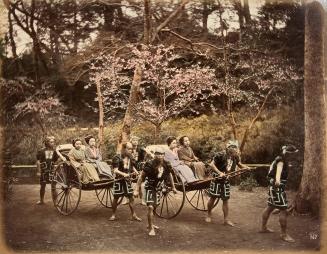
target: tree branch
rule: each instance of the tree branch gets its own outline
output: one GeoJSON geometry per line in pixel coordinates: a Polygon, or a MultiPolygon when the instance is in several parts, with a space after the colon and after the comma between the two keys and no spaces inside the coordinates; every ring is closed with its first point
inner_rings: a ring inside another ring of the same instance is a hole
{"type": "Polygon", "coordinates": [[[268,99],[275,87],[274,85],[269,91],[265,97],[265,98],[255,117],[253,119],[250,124],[247,128],[243,136],[242,141],[240,147],[240,151],[242,152],[244,148],[246,141],[248,135],[250,130],[261,114],[268,99]]]}
{"type": "Polygon", "coordinates": [[[165,21],[164,21],[156,28],[151,40],[152,43],[156,38],[159,32],[169,24],[180,12],[184,7],[190,0],[182,0],[181,4],[180,4],[174,12],[172,12],[170,16],[169,15],[165,21]]]}

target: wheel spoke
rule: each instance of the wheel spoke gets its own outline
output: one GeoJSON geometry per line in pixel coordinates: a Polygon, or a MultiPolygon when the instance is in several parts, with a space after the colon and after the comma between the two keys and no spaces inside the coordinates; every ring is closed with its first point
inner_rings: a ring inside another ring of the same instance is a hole
{"type": "Polygon", "coordinates": [[[108,203],[108,198],[109,190],[107,189],[105,189],[106,199],[106,203],[105,203],[107,207],[108,203]]]}
{"type": "Polygon", "coordinates": [[[195,196],[198,191],[197,189],[192,197],[189,201],[191,202],[195,196]]]}
{"type": "Polygon", "coordinates": [[[68,201],[69,199],[69,204],[71,209],[70,209],[71,211],[73,207],[71,199],[71,195],[69,193],[68,201]]]}
{"type": "Polygon", "coordinates": [[[66,193],[65,191],[63,201],[61,207],[60,205],[60,210],[63,211],[63,209],[66,199],[66,193]]]}
{"type": "Polygon", "coordinates": [[[96,190],[96,193],[98,197],[99,197],[104,190],[105,189],[99,189],[101,190],[96,190]]]}
{"type": "Polygon", "coordinates": [[[198,207],[200,196],[200,194],[197,195],[197,200],[196,207],[198,207]]]}
{"type": "Polygon", "coordinates": [[[66,207],[65,211],[66,209],[66,213],[68,213],[68,204],[69,194],[69,190],[67,190],[66,197],[66,202],[65,203],[66,207]]]}
{"type": "MultiPolygon", "coordinates": [[[[56,202],[56,206],[60,207],[59,206],[59,204],[60,204],[62,199],[65,195],[65,191],[61,192],[63,193],[60,198],[58,202],[56,202]]],[[[58,196],[57,197],[58,199],[58,196]]]]}
{"type": "Polygon", "coordinates": [[[161,206],[160,216],[162,216],[163,206],[164,206],[165,198],[163,194],[162,196],[163,202],[161,206]]]}
{"type": "Polygon", "coordinates": [[[76,194],[75,190],[71,189],[70,192],[72,197],[75,196],[78,201],[79,198],[79,194],[80,196],[79,191],[78,189],[76,194]]]}
{"type": "Polygon", "coordinates": [[[63,176],[62,178],[60,173],[62,172],[62,169],[61,167],[60,170],[61,172],[57,172],[57,177],[61,179],[60,180],[62,181],[63,184],[65,182],[63,178],[63,176]]]}
{"type": "Polygon", "coordinates": [[[172,201],[170,198],[169,194],[168,196],[167,196],[169,201],[170,201],[172,209],[173,209],[174,213],[175,214],[176,214],[176,210],[172,201]]]}
{"type": "Polygon", "coordinates": [[[73,194],[77,196],[78,195],[71,190],[70,193],[70,197],[71,201],[75,203],[75,200],[73,194]]]}

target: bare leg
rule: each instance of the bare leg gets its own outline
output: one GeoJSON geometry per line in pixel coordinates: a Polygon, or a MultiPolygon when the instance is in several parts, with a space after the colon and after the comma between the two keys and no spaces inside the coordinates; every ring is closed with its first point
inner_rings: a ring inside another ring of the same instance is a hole
{"type": "Polygon", "coordinates": [[[109,220],[112,221],[116,220],[116,213],[118,201],[118,197],[114,197],[112,204],[112,208],[113,212],[111,218],[110,216],[109,220]]]}
{"type": "Polygon", "coordinates": [[[140,204],[141,202],[141,206],[142,205],[146,206],[146,203],[144,199],[143,198],[143,193],[145,192],[144,187],[144,183],[142,183],[139,189],[139,196],[141,200],[140,204]]]}
{"type": "Polygon", "coordinates": [[[281,228],[281,236],[282,240],[289,242],[295,242],[295,241],[292,237],[288,235],[286,231],[287,227],[287,211],[285,210],[280,210],[279,220],[281,228]]]}
{"type": "Polygon", "coordinates": [[[271,213],[273,212],[275,208],[271,206],[267,206],[263,212],[262,217],[262,221],[261,230],[258,232],[263,233],[267,233],[274,232],[273,230],[268,228],[267,225],[267,223],[271,213]]]}
{"type": "Polygon", "coordinates": [[[134,201],[133,197],[130,197],[129,200],[129,207],[132,215],[132,219],[138,221],[142,221],[141,218],[139,218],[136,214],[134,210],[134,201]]]}
{"type": "Polygon", "coordinates": [[[149,205],[148,208],[148,222],[149,234],[150,236],[154,236],[156,234],[155,232],[155,228],[153,222],[153,209],[154,209],[152,205],[149,205]]]}
{"type": "Polygon", "coordinates": [[[40,205],[44,204],[44,200],[46,185],[46,183],[41,183],[40,192],[40,200],[36,203],[39,205],[40,205]]]}
{"type": "Polygon", "coordinates": [[[223,200],[223,204],[222,208],[224,216],[224,224],[227,225],[231,226],[235,226],[234,223],[231,222],[228,218],[229,213],[229,209],[228,200],[223,200]]]}
{"type": "Polygon", "coordinates": [[[208,213],[206,218],[205,219],[206,222],[210,223],[211,221],[211,216],[214,203],[216,198],[211,196],[208,201],[208,205],[207,203],[208,209],[208,213]]]}

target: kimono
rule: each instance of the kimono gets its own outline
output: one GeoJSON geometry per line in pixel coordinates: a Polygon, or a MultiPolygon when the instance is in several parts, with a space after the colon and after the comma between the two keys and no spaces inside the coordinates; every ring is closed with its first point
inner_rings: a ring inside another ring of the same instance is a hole
{"type": "Polygon", "coordinates": [[[182,148],[178,149],[178,155],[179,159],[185,163],[185,164],[191,168],[193,167],[195,171],[195,174],[198,179],[203,180],[205,177],[206,171],[205,164],[197,159],[191,147],[180,147],[182,148]]]}
{"type": "Polygon", "coordinates": [[[50,183],[52,179],[53,173],[53,165],[58,159],[59,158],[56,152],[56,151],[43,148],[43,149],[37,152],[37,159],[40,163],[41,168],[40,183],[50,183]]]}
{"type": "Polygon", "coordinates": [[[170,150],[165,152],[164,160],[168,161],[171,165],[177,172],[181,178],[181,180],[185,183],[190,183],[200,180],[196,178],[193,172],[190,167],[187,166],[184,162],[180,161],[176,152],[170,150]]]}
{"type": "Polygon", "coordinates": [[[267,200],[268,205],[279,209],[284,210],[288,208],[288,202],[286,194],[285,189],[287,183],[288,173],[288,165],[287,161],[282,157],[284,156],[277,156],[273,162],[272,163],[269,170],[267,177],[269,183],[268,198],[268,202],[267,200]],[[279,186],[275,186],[275,182],[277,170],[277,165],[279,162],[283,162],[283,166],[281,174],[280,181],[281,182],[279,186]]]}
{"type": "MultiPolygon", "coordinates": [[[[237,166],[240,162],[238,158],[232,158],[227,155],[226,151],[221,151],[223,152],[219,152],[214,156],[213,161],[218,170],[224,173],[228,173],[232,171],[235,171],[237,166]]],[[[228,200],[230,197],[230,184],[229,180],[225,179],[215,179],[211,181],[209,189],[209,195],[216,198],[220,198],[223,200],[228,200]]],[[[216,177],[220,176],[218,174],[214,172],[212,177],[216,177]]]]}
{"type": "Polygon", "coordinates": [[[69,159],[72,164],[79,172],[81,177],[81,181],[83,184],[87,184],[93,182],[100,181],[98,174],[95,168],[92,163],[87,162],[86,158],[85,151],[81,149],[77,150],[76,148],[72,148],[68,154],[69,159]]]}
{"type": "Polygon", "coordinates": [[[99,149],[97,148],[93,149],[89,147],[86,147],[85,152],[86,157],[89,162],[93,164],[93,165],[97,170],[100,175],[110,177],[108,178],[113,178],[110,166],[106,163],[107,162],[102,161],[102,156],[99,149]]]}
{"type": "Polygon", "coordinates": [[[169,177],[172,170],[170,163],[164,160],[161,166],[158,165],[154,159],[151,160],[146,162],[143,171],[145,175],[145,199],[147,206],[152,205],[155,207],[159,205],[160,203],[160,195],[162,191],[162,189],[163,183],[169,181],[169,177]]]}
{"type": "MultiPolygon", "coordinates": [[[[130,179],[126,179],[121,176],[118,174],[116,174],[116,177],[114,177],[118,180],[114,182],[113,189],[113,193],[114,197],[119,197],[123,196],[125,197],[132,198],[133,196],[133,190],[130,179]]],[[[116,167],[120,171],[124,173],[129,173],[129,174],[133,172],[133,167],[137,166],[136,165],[135,160],[125,157],[123,157],[120,155],[116,155],[113,159],[112,166],[115,170],[116,167]],[[128,161],[127,165],[124,160],[128,161]]]]}

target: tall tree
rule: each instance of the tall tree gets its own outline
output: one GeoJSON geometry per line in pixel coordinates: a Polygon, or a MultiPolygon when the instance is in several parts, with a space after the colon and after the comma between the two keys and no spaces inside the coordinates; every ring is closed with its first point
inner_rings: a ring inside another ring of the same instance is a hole
{"type": "MultiPolygon", "coordinates": [[[[130,91],[130,95],[128,104],[123,123],[122,130],[119,140],[117,149],[118,154],[120,152],[122,143],[127,142],[131,131],[131,127],[133,122],[133,118],[132,114],[133,110],[133,106],[138,102],[138,93],[140,88],[140,84],[142,79],[142,73],[141,66],[136,65],[134,72],[134,76],[130,91]]],[[[144,43],[153,43],[157,40],[158,34],[161,30],[165,28],[173,19],[177,17],[179,13],[183,10],[185,6],[190,0],[182,0],[178,7],[161,23],[155,28],[151,30],[151,19],[150,15],[151,11],[151,2],[148,0],[144,0],[144,29],[145,27],[144,34],[144,43]]]]}
{"type": "Polygon", "coordinates": [[[249,4],[248,0],[244,0],[244,14],[245,20],[247,25],[249,25],[251,21],[251,16],[250,11],[249,4]]]}
{"type": "Polygon", "coordinates": [[[324,21],[324,12],[320,3],[316,1],[306,4],[305,21],[305,63],[304,100],[305,122],[305,140],[304,163],[303,174],[299,191],[296,198],[295,207],[298,212],[311,212],[318,215],[321,207],[322,181],[323,171],[326,166],[326,112],[326,102],[324,99],[325,92],[323,71],[323,43],[324,21]]]}

